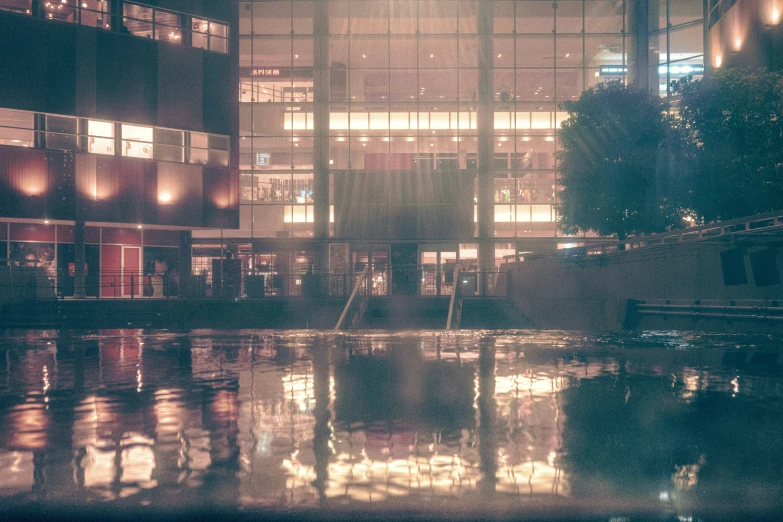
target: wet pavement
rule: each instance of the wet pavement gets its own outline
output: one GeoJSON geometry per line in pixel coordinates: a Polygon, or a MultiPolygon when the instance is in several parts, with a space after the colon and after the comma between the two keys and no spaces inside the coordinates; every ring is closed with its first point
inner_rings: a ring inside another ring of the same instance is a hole
{"type": "Polygon", "coordinates": [[[653,332],[621,336],[598,336],[556,331],[356,333],[197,330],[190,332],[119,330],[57,332],[11,331],[0,336],[0,511],[7,515],[111,518],[192,517],[494,519],[699,520],[774,517],[783,511],[783,375],[780,370],[780,337],[653,332]]]}

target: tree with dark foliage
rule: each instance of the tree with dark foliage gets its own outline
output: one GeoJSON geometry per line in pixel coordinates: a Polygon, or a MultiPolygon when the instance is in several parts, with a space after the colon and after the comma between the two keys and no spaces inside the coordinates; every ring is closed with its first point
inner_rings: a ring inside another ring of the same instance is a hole
{"type": "Polygon", "coordinates": [[[701,81],[685,82],[678,88],[681,99],[679,124],[693,142],[696,149],[696,162],[692,169],[693,208],[697,215],[706,221],[719,219],[725,220],[783,208],[783,83],[781,74],[745,68],[732,68],[713,72],[712,76],[701,81]]]}
{"type": "Polygon", "coordinates": [[[645,91],[629,88],[617,81],[600,84],[584,92],[578,100],[562,104],[569,116],[562,126],[559,182],[562,188],[558,210],[559,227],[566,233],[594,231],[603,236],[616,235],[621,241],[632,233],[663,231],[682,224],[685,191],[680,185],[681,176],[680,159],[684,157],[685,147],[665,110],[663,102],[645,91]],[[681,149],[672,155],[671,148],[681,149]]]}

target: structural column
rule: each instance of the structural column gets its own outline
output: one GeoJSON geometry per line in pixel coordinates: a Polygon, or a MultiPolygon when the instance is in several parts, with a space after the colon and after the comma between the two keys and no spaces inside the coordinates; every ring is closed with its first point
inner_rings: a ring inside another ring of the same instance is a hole
{"type": "Polygon", "coordinates": [[[86,277],[85,270],[86,259],[85,250],[85,221],[77,220],[74,227],[74,298],[78,299],[82,299],[86,297],[85,284],[86,277]]]}
{"type": "Polygon", "coordinates": [[[651,39],[651,32],[658,30],[658,1],[640,0],[629,0],[629,30],[631,34],[631,46],[629,50],[628,67],[628,73],[629,83],[638,88],[647,90],[657,96],[659,88],[658,83],[658,37],[655,33],[651,39]]]}
{"type": "Polygon", "coordinates": [[[192,278],[192,231],[180,231],[179,236],[178,262],[179,286],[179,291],[181,296],[188,295],[189,284],[192,278]]]}
{"type": "MultiPolygon", "coordinates": [[[[314,25],[314,135],[313,167],[314,230],[314,239],[322,241],[328,239],[330,215],[329,198],[329,79],[328,2],[324,1],[315,2],[314,25]]],[[[325,260],[325,256],[321,254],[320,258],[325,260]]]]}
{"type": "MultiPolygon", "coordinates": [[[[494,162],[494,64],[493,58],[494,40],[493,2],[489,0],[480,0],[478,14],[478,59],[479,73],[477,117],[478,143],[478,227],[479,249],[479,266],[485,269],[494,267],[494,244],[492,240],[494,236],[493,179],[492,169],[494,162]]],[[[486,286],[483,281],[482,288],[486,286]]]]}

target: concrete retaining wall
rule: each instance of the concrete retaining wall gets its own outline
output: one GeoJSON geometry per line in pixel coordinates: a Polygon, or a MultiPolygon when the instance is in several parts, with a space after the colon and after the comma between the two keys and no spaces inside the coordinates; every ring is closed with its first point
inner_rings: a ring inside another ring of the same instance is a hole
{"type": "MultiPolygon", "coordinates": [[[[711,241],[665,245],[578,259],[535,259],[507,265],[511,274],[511,296],[518,309],[532,320],[536,328],[553,328],[591,330],[618,330],[622,328],[628,300],[670,299],[693,302],[697,300],[758,300],[769,304],[774,300],[783,300],[783,285],[778,284],[764,287],[756,286],[748,257],[744,258],[748,284],[724,286],[720,252],[739,246],[749,252],[775,246],[782,238],[747,238],[737,243],[736,238],[726,237],[711,241]]],[[[783,266],[783,253],[776,250],[777,271],[783,266]]]]}

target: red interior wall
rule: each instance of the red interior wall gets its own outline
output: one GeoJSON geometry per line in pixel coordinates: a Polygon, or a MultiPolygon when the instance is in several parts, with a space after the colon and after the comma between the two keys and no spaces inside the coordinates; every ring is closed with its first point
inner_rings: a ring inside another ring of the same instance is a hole
{"type": "Polygon", "coordinates": [[[115,245],[104,245],[101,249],[100,261],[101,267],[101,297],[115,297],[115,292],[118,297],[122,295],[120,284],[121,284],[120,272],[121,268],[121,246],[115,245]],[[116,285],[113,288],[112,284],[116,285]]]}

